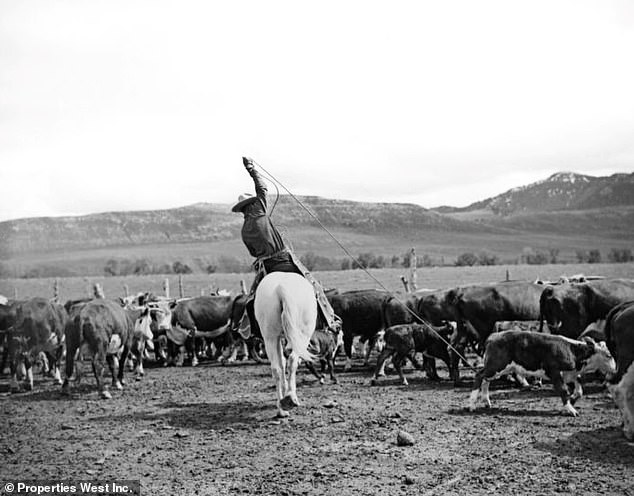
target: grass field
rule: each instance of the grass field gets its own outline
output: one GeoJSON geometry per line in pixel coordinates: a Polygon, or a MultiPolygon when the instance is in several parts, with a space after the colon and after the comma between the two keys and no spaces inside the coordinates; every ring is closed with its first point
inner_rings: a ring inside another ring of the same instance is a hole
{"type": "MultiPolygon", "coordinates": [[[[555,280],[564,275],[570,276],[575,274],[596,275],[611,278],[634,278],[634,263],[624,264],[565,264],[543,265],[509,265],[462,267],[440,267],[420,268],[417,272],[417,288],[443,288],[461,285],[502,281],[506,279],[507,271],[510,279],[519,280],[534,280],[538,278],[546,280],[555,280]]],[[[107,297],[123,296],[126,285],[130,294],[142,291],[150,291],[156,294],[164,294],[164,281],[169,280],[170,293],[172,297],[180,297],[179,278],[174,275],[164,276],[155,275],[151,276],[101,277],[74,277],[58,279],[59,296],[62,301],[92,293],[92,287],[95,282],[101,284],[107,297]]],[[[243,274],[214,274],[210,275],[196,274],[182,276],[184,296],[196,296],[209,293],[211,289],[225,289],[236,292],[240,290],[240,281],[244,280],[248,289],[253,277],[252,273],[243,274]]],[[[23,298],[37,296],[52,297],[55,279],[49,278],[40,279],[0,279],[0,293],[10,298],[23,298]]],[[[344,290],[372,288],[381,288],[379,284],[363,270],[315,272],[315,274],[325,287],[334,287],[344,290]]],[[[403,291],[403,286],[400,279],[402,275],[409,277],[407,269],[373,269],[369,273],[390,291],[403,291]]]]}
{"type": "MultiPolygon", "coordinates": [[[[414,246],[419,257],[427,254],[436,265],[451,265],[460,254],[467,252],[492,254],[497,256],[501,263],[514,263],[519,260],[526,249],[547,252],[551,249],[559,249],[558,260],[564,263],[576,262],[576,250],[599,250],[605,261],[611,249],[632,248],[632,236],[626,231],[620,234],[603,235],[592,230],[561,234],[543,233],[505,233],[494,234],[486,232],[420,231],[403,232],[396,235],[381,233],[361,233],[343,229],[334,229],[333,234],[355,257],[364,252],[384,256],[389,260],[393,255],[402,256],[414,246]]],[[[186,264],[195,272],[203,274],[208,265],[223,266],[222,259],[228,257],[247,267],[252,260],[241,240],[236,238],[229,240],[180,242],[140,244],[129,246],[106,246],[97,248],[33,251],[15,253],[0,260],[0,273],[7,277],[20,277],[32,271],[41,276],[52,275],[75,276],[102,275],[108,260],[128,261],[145,260],[155,266],[172,265],[176,260],[186,264]]],[[[330,258],[337,268],[346,255],[337,244],[319,228],[308,226],[292,229],[283,226],[279,226],[299,256],[311,252],[330,258]]]]}

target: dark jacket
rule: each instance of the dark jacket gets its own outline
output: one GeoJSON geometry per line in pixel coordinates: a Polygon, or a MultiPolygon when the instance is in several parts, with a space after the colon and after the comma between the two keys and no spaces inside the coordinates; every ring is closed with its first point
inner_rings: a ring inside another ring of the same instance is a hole
{"type": "Polygon", "coordinates": [[[251,255],[256,258],[269,256],[284,249],[285,245],[281,235],[272,223],[270,217],[268,210],[266,185],[257,171],[254,168],[250,173],[255,183],[256,199],[252,202],[244,207],[242,211],[244,215],[244,222],[241,233],[243,241],[251,255]]]}

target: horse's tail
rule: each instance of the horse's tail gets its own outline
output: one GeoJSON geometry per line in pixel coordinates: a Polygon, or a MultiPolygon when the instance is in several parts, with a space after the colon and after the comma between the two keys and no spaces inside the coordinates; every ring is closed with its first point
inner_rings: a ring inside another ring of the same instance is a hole
{"type": "Polygon", "coordinates": [[[308,351],[308,347],[314,328],[307,327],[303,321],[303,317],[301,309],[301,305],[293,304],[293,298],[288,290],[282,285],[278,285],[277,290],[280,300],[282,308],[281,318],[282,328],[288,344],[293,352],[301,358],[308,361],[313,361],[315,357],[308,351]]]}

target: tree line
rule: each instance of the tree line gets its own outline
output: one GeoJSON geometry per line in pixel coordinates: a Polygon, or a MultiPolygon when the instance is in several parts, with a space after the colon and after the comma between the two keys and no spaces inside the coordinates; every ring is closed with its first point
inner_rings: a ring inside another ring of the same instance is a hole
{"type": "MultiPolygon", "coordinates": [[[[217,273],[248,273],[252,268],[252,260],[229,255],[222,255],[211,260],[196,259],[189,261],[176,260],[170,263],[164,262],[158,263],[146,258],[130,259],[126,258],[108,259],[101,270],[104,276],[118,276],[164,274],[217,273]]],[[[421,254],[416,257],[416,267],[451,266],[485,266],[507,264],[522,264],[537,265],[563,263],[570,261],[561,258],[560,250],[556,248],[540,249],[525,247],[516,259],[502,261],[499,256],[485,251],[477,252],[465,252],[452,259],[443,256],[433,257],[428,254],[421,254]]],[[[386,255],[369,252],[358,253],[353,261],[347,257],[328,257],[311,251],[301,255],[300,260],[311,271],[325,271],[348,270],[363,268],[410,268],[410,253],[395,255],[386,255]]],[[[41,264],[18,271],[6,263],[0,262],[0,278],[27,278],[68,277],[82,275],[74,272],[70,269],[52,264],[41,264]]],[[[613,248],[604,253],[600,249],[575,250],[576,263],[625,263],[634,261],[633,251],[629,248],[613,248]]]]}

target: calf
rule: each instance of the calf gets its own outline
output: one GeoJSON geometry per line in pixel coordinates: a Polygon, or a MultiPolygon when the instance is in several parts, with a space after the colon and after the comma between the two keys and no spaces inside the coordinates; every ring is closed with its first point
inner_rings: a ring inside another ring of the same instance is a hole
{"type": "MultiPolygon", "coordinates": [[[[395,367],[401,379],[403,385],[408,385],[401,368],[406,358],[410,359],[416,368],[422,369],[415,357],[416,352],[422,352],[425,357],[439,358],[447,364],[451,374],[452,370],[450,355],[448,351],[448,342],[454,329],[451,324],[447,324],[443,327],[433,327],[428,325],[412,324],[401,324],[389,328],[384,332],[385,346],[379,355],[372,384],[376,384],[379,375],[383,375],[383,368],[386,360],[391,356],[395,367]]],[[[433,371],[427,370],[428,374],[432,379],[436,379],[437,375],[434,366],[433,371]]]]}
{"type": "Polygon", "coordinates": [[[613,398],[623,417],[623,431],[626,438],[631,441],[634,441],[634,364],[631,364],[617,385],[613,386],[609,386],[609,390],[613,398]]]}
{"type": "Polygon", "coordinates": [[[488,390],[489,382],[498,377],[513,372],[518,372],[522,374],[549,378],[553,383],[555,391],[560,395],[566,412],[576,417],[578,413],[573,406],[574,402],[582,396],[582,389],[578,379],[578,375],[598,370],[605,373],[613,373],[616,368],[615,362],[604,344],[598,344],[590,338],[580,341],[570,339],[562,336],[520,331],[504,331],[490,336],[486,343],[483,369],[476,374],[474,385],[470,398],[469,410],[474,411],[479,395],[483,397],[487,407],[491,406],[488,390]],[[571,397],[568,388],[569,383],[575,386],[571,397]]]}
{"type": "Polygon", "coordinates": [[[315,330],[310,340],[308,348],[308,352],[315,357],[315,361],[319,360],[321,367],[320,373],[316,372],[313,362],[307,361],[306,365],[310,372],[319,379],[320,384],[324,384],[324,368],[327,367],[331,379],[333,383],[338,383],[334,373],[334,359],[338,349],[343,343],[343,332],[340,331],[336,334],[328,330],[315,330]]]}

